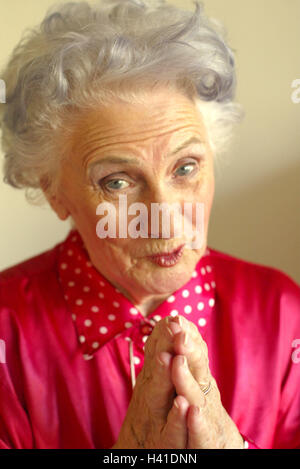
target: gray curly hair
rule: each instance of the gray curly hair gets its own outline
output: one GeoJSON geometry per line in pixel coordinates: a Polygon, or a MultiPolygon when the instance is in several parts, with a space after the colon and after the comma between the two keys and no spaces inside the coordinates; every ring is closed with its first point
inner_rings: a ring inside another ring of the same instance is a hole
{"type": "Polygon", "coordinates": [[[71,2],[52,6],[39,26],[25,31],[21,40],[13,51],[8,63],[0,75],[6,83],[6,104],[0,104],[0,125],[2,129],[2,148],[5,156],[4,165],[4,181],[14,187],[25,188],[28,199],[36,202],[37,190],[41,195],[41,178],[47,177],[50,186],[55,186],[56,176],[60,159],[64,157],[67,147],[64,143],[74,128],[75,116],[80,114],[80,110],[107,103],[117,97],[133,101],[145,87],[166,84],[180,90],[193,99],[204,117],[211,147],[217,156],[222,152],[230,138],[234,124],[240,121],[243,113],[239,104],[233,102],[236,83],[234,54],[226,44],[224,31],[218,22],[205,16],[202,4],[195,2],[195,12],[180,9],[161,0],[103,0],[92,6],[86,2],[71,2]]]}

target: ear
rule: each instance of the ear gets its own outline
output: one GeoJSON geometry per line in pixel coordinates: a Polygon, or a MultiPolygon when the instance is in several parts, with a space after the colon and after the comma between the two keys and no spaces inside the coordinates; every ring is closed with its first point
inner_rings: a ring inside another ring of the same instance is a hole
{"type": "Polygon", "coordinates": [[[61,200],[58,196],[58,195],[52,192],[50,182],[49,184],[49,179],[45,176],[40,179],[40,186],[51,207],[55,212],[57,214],[58,218],[62,220],[66,220],[70,215],[70,213],[61,200]]]}

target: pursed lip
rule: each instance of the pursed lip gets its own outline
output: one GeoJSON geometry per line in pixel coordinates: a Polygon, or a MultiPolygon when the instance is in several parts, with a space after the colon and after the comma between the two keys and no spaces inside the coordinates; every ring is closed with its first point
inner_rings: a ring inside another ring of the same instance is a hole
{"type": "Polygon", "coordinates": [[[146,257],[154,257],[169,256],[174,255],[178,253],[183,249],[184,245],[183,243],[182,245],[181,245],[175,249],[171,251],[167,252],[162,252],[149,255],[146,257]]]}

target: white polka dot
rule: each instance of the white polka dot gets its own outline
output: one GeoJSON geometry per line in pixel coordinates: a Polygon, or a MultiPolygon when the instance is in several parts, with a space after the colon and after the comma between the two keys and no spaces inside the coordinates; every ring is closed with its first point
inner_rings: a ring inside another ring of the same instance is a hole
{"type": "Polygon", "coordinates": [[[81,306],[83,304],[83,300],[82,299],[78,299],[75,301],[76,305],[81,306]]]}
{"type": "Polygon", "coordinates": [[[186,305],[184,308],[184,312],[187,314],[190,314],[192,310],[192,307],[190,305],[186,305]]]}
{"type": "Polygon", "coordinates": [[[132,307],[129,311],[130,311],[130,314],[135,315],[139,314],[138,313],[138,310],[137,309],[132,307]]]}
{"type": "Polygon", "coordinates": [[[176,310],[172,310],[170,313],[170,316],[174,317],[178,315],[180,313],[176,310]]]}
{"type": "Polygon", "coordinates": [[[124,326],[126,327],[124,328],[128,328],[132,327],[132,323],[130,322],[125,322],[124,326]]]}
{"type": "Polygon", "coordinates": [[[198,322],[199,326],[204,327],[206,324],[206,319],[204,318],[200,318],[198,322]]]}
{"type": "Polygon", "coordinates": [[[76,318],[76,314],[72,314],[72,318],[75,322],[76,318]]]}
{"type": "Polygon", "coordinates": [[[90,261],[87,261],[86,264],[87,267],[91,267],[92,265],[90,261]]]}
{"type": "Polygon", "coordinates": [[[89,360],[93,358],[93,355],[85,354],[83,356],[84,360],[89,360]]]}
{"type": "Polygon", "coordinates": [[[182,291],[182,295],[185,299],[186,298],[189,296],[189,291],[186,289],[182,291]]]}
{"type": "Polygon", "coordinates": [[[205,290],[209,291],[210,289],[210,285],[207,283],[205,283],[204,286],[205,290]]]}
{"type": "Polygon", "coordinates": [[[101,327],[100,326],[99,331],[101,334],[105,334],[109,331],[108,330],[106,327],[101,327]]]}
{"type": "Polygon", "coordinates": [[[68,284],[69,287],[74,287],[75,286],[75,282],[73,281],[69,281],[68,284]]]}
{"type": "Polygon", "coordinates": [[[81,269],[80,268],[76,268],[75,270],[75,274],[77,274],[77,275],[81,273],[81,269]]]}
{"type": "Polygon", "coordinates": [[[211,299],[209,299],[208,303],[210,307],[213,307],[215,303],[215,301],[212,297],[211,299]]]}
{"type": "Polygon", "coordinates": [[[68,295],[64,295],[65,300],[68,300],[69,298],[69,296],[68,295]]]}
{"type": "Polygon", "coordinates": [[[110,314],[109,316],[108,314],[108,318],[110,321],[114,321],[116,318],[116,316],[112,314],[110,314]]]}
{"type": "Polygon", "coordinates": [[[80,334],[79,339],[80,343],[84,343],[86,339],[85,340],[85,336],[81,335],[80,334]]]}
{"type": "Polygon", "coordinates": [[[129,342],[132,340],[128,337],[125,337],[124,341],[125,340],[129,342]]]}
{"type": "Polygon", "coordinates": [[[73,251],[72,250],[68,250],[67,252],[68,256],[73,256],[73,251]]]}
{"type": "Polygon", "coordinates": [[[195,291],[197,294],[201,294],[202,292],[202,287],[199,285],[198,285],[195,287],[195,291]]]}
{"type": "Polygon", "coordinates": [[[67,268],[67,264],[66,263],[62,263],[61,265],[61,269],[64,270],[68,269],[67,268]]]}
{"type": "Polygon", "coordinates": [[[117,293],[121,293],[120,292],[116,287],[115,290],[117,293]]]}
{"type": "Polygon", "coordinates": [[[83,289],[84,292],[89,292],[90,291],[90,287],[88,286],[84,286],[83,289]]]}
{"type": "Polygon", "coordinates": [[[71,239],[72,243],[73,242],[77,241],[77,236],[73,236],[71,239]]]}
{"type": "Polygon", "coordinates": [[[100,286],[104,287],[105,285],[106,284],[102,281],[99,282],[100,286]]]}
{"type": "Polygon", "coordinates": [[[216,286],[216,285],[215,281],[213,281],[212,280],[211,285],[214,289],[216,286]]]}
{"type": "Polygon", "coordinates": [[[113,302],[113,306],[117,308],[117,307],[121,306],[119,305],[121,304],[115,301],[113,302]]]}
{"type": "Polygon", "coordinates": [[[209,266],[206,266],[206,270],[209,274],[212,270],[211,266],[207,265],[209,266]]]}
{"type": "Polygon", "coordinates": [[[198,274],[197,271],[193,271],[192,276],[193,278],[197,277],[198,274]]]}
{"type": "Polygon", "coordinates": [[[206,271],[204,267],[202,267],[201,270],[201,274],[204,275],[206,274],[206,271]]]}
{"type": "Polygon", "coordinates": [[[176,296],[172,295],[167,299],[167,302],[171,303],[175,301],[175,297],[176,296]]]}
{"type": "Polygon", "coordinates": [[[84,324],[86,327],[90,327],[92,325],[92,321],[90,319],[86,319],[84,322],[84,324]]]}
{"type": "Polygon", "coordinates": [[[136,365],[140,364],[140,358],[138,357],[133,357],[134,364],[136,365]]]}
{"type": "Polygon", "coordinates": [[[94,349],[98,348],[100,344],[98,343],[100,342],[94,342],[93,341],[92,346],[94,349]]]}
{"type": "Polygon", "coordinates": [[[103,299],[104,298],[104,294],[101,292],[98,294],[99,298],[103,299]]]}
{"type": "Polygon", "coordinates": [[[203,302],[199,302],[197,306],[197,309],[201,311],[202,310],[204,309],[204,303],[203,302]]]}
{"type": "Polygon", "coordinates": [[[142,340],[144,343],[148,340],[149,336],[146,335],[142,337],[142,340]]]}
{"type": "Polygon", "coordinates": [[[244,449],[248,449],[249,448],[249,444],[248,441],[245,440],[244,443],[244,449]]]}
{"type": "Polygon", "coordinates": [[[159,321],[161,320],[161,316],[157,315],[156,314],[153,318],[154,320],[158,322],[159,321]]]}
{"type": "Polygon", "coordinates": [[[92,306],[91,309],[91,311],[95,313],[99,312],[99,308],[96,306],[92,306]]]}

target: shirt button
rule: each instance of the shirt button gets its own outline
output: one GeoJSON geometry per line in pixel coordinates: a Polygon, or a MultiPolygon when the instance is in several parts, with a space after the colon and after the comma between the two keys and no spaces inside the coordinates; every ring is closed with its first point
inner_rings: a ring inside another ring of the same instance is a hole
{"type": "Polygon", "coordinates": [[[149,325],[144,325],[143,327],[142,325],[141,332],[145,335],[150,335],[152,331],[152,327],[149,325]]]}

